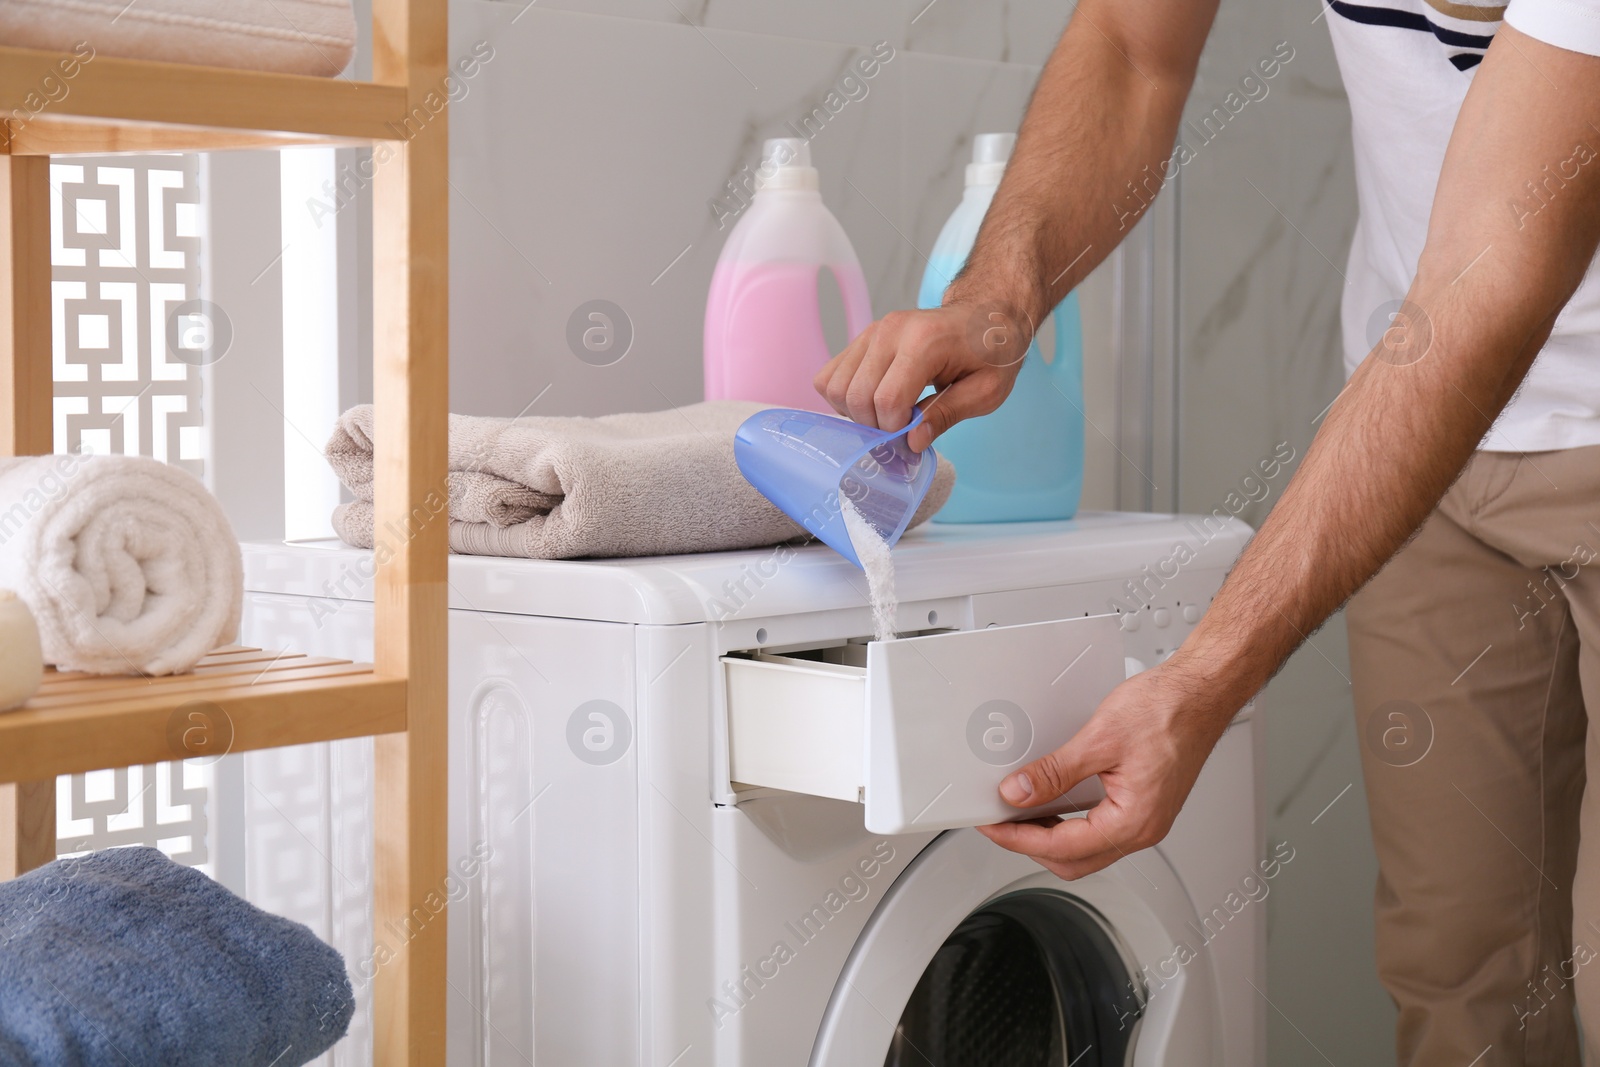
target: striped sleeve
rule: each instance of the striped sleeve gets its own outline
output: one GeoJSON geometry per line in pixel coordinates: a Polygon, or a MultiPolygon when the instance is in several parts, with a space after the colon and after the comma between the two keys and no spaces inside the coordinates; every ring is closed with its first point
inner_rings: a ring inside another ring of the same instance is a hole
{"type": "Polygon", "coordinates": [[[1510,0],[1505,12],[1504,21],[1521,32],[1552,46],[1600,57],[1600,0],[1510,0]]]}

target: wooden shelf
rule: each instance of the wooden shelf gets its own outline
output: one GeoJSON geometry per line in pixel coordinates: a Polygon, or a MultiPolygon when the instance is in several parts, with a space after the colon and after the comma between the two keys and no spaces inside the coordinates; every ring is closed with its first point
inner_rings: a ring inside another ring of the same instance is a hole
{"type": "Polygon", "coordinates": [[[39,693],[19,710],[0,714],[0,782],[241,751],[404,731],[407,725],[405,680],[377,677],[370,665],[288,653],[233,647],[208,655],[191,674],[157,677],[88,675],[47,670],[39,693]]]}
{"type": "Polygon", "coordinates": [[[89,136],[109,130],[105,122],[88,123],[69,147],[61,147],[61,130],[75,118],[115,120],[125,126],[116,136],[137,145],[159,145],[161,150],[198,150],[248,146],[227,134],[242,131],[299,136],[297,140],[363,141],[405,139],[417,133],[417,121],[407,128],[407,90],[405,86],[99,56],[84,64],[65,54],[0,46],[0,114],[8,118],[16,142],[12,153],[116,151],[115,147],[95,148],[89,136]],[[65,96],[45,101],[41,85],[66,86],[65,96]],[[60,63],[76,62],[76,75],[65,79],[60,63]],[[55,148],[43,133],[55,130],[55,148]]]}

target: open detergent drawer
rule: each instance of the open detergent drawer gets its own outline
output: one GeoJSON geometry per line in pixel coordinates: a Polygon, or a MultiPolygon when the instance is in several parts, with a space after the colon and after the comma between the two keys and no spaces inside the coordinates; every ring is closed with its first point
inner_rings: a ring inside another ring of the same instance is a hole
{"type": "MultiPolygon", "coordinates": [[[[986,824],[1025,816],[999,798],[997,787],[1007,772],[1055,749],[1076,733],[1126,672],[1122,636],[1115,614],[840,646],[786,655],[760,653],[722,657],[727,696],[730,779],[737,783],[863,802],[866,828],[873,833],[896,834],[986,824]]],[[[1027,817],[1093,804],[1104,794],[1097,779],[1090,779],[1053,807],[1027,810],[1027,817]]]]}

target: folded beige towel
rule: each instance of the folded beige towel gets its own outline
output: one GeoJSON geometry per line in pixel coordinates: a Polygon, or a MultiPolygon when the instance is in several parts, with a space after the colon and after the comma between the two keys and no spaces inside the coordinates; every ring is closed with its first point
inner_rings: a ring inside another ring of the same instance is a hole
{"type": "MultiPolygon", "coordinates": [[[[736,468],[732,441],[737,427],[764,404],[718,400],[664,411],[597,417],[525,417],[514,419],[450,415],[448,468],[449,542],[457,553],[553,559],[658,555],[757,547],[806,538],[808,534],[756,491],[736,468]]],[[[342,415],[325,451],[332,468],[357,499],[336,508],[332,522],[341,539],[358,547],[373,547],[373,412],[364,404],[342,415]]],[[[925,522],[948,498],[956,477],[952,466],[941,457],[933,485],[911,524],[925,522]]],[[[407,536],[403,530],[386,534],[386,538],[407,536]]]]}
{"type": "Polygon", "coordinates": [[[92,54],[329,77],[339,74],[349,62],[357,39],[352,0],[136,0],[0,0],[0,44],[68,53],[85,41],[92,54]]]}
{"type": "Polygon", "coordinates": [[[517,483],[482,472],[451,471],[447,474],[448,512],[453,519],[470,523],[487,523],[497,527],[507,527],[526,522],[538,515],[547,513],[562,501],[561,495],[539,492],[517,483]]]}

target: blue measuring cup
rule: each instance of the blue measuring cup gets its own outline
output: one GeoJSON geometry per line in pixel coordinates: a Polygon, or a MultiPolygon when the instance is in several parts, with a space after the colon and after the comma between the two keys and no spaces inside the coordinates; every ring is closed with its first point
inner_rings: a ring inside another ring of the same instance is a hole
{"type": "Polygon", "coordinates": [[[843,520],[842,500],[849,499],[867,522],[891,546],[901,537],[932,483],[938,459],[932,447],[918,454],[906,445],[905,435],[923,420],[921,411],[915,411],[909,425],[895,432],[887,432],[839,418],[804,410],[779,408],[762,411],[746,420],[735,433],[734,452],[739,469],[753,486],[791,518],[858,567],[862,566],[843,520]]]}

